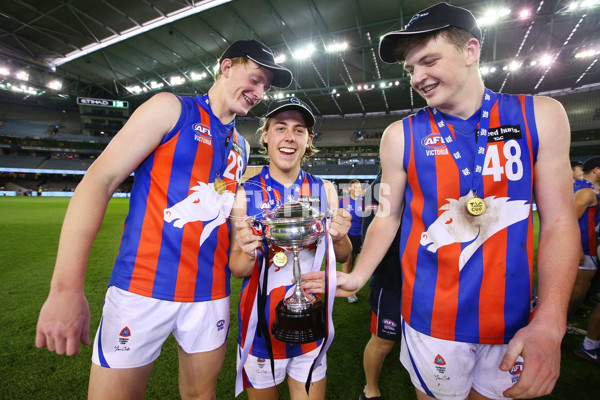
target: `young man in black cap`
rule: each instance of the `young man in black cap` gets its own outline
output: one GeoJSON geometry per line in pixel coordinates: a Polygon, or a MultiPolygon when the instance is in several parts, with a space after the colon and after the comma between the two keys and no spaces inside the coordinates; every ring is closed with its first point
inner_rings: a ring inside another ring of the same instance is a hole
{"type": "MultiPolygon", "coordinates": [[[[302,344],[284,343],[273,336],[271,328],[275,319],[277,304],[293,293],[293,255],[289,250],[272,245],[263,247],[263,238],[253,230],[246,216],[254,216],[264,220],[265,212],[293,199],[307,204],[323,212],[339,208],[337,192],[332,183],[321,179],[302,170],[301,166],[307,157],[317,152],[313,145],[315,118],[309,106],[296,97],[272,101],[259,127],[260,143],[269,160],[268,166],[263,167],[261,173],[249,179],[240,186],[236,195],[236,203],[231,215],[236,227],[232,230],[230,266],[234,276],[244,278],[240,299],[239,322],[238,381],[236,387],[236,394],[242,390],[242,375],[249,399],[276,399],[278,395],[277,386],[287,378],[291,400],[317,400],[325,398],[326,378],[326,358],[315,364],[308,397],[305,388],[311,366],[320,352],[324,340],[302,344]],[[259,275],[265,269],[267,274],[265,308],[259,309],[261,302],[256,300],[259,275]],[[254,328],[259,313],[264,313],[267,326],[254,328]]],[[[327,251],[326,264],[335,271],[335,260],[342,262],[349,257],[352,247],[347,234],[351,224],[351,215],[343,209],[338,209],[333,216],[329,230],[330,237],[326,234],[319,247],[309,246],[299,252],[299,262],[302,272],[321,268],[323,255],[319,250],[325,248],[331,239],[334,255],[327,251]]]]}
{"type": "Polygon", "coordinates": [[[571,167],[573,175],[573,180],[575,180],[582,179],[583,173],[583,163],[580,161],[571,161],[571,167]]]}
{"type": "Polygon", "coordinates": [[[403,331],[401,361],[410,374],[419,399],[529,398],[551,393],[560,371],[560,344],[566,328],[566,309],[576,273],[578,238],[569,170],[570,129],[563,106],[551,98],[497,94],[486,88],[479,72],[481,32],[473,15],[465,9],[440,3],[416,14],[404,30],[383,35],[379,50],[382,60],[389,63],[401,63],[410,76],[412,88],[427,101],[428,107],[387,127],[381,143],[382,186],[390,190],[380,198],[389,202],[391,211],[386,214],[378,213],[371,224],[355,269],[350,275],[338,274],[339,295],[345,296],[361,288],[387,250],[401,222],[400,250],[403,282],[402,301],[403,331]],[[541,222],[537,260],[539,298],[535,295],[533,278],[534,242],[532,201],[534,193],[541,222]]]}
{"type": "Polygon", "coordinates": [[[95,237],[101,225],[105,209],[113,193],[122,181],[135,171],[129,211],[106,297],[103,313],[94,344],[88,398],[93,399],[143,399],[154,360],[159,356],[163,342],[172,332],[177,341],[179,356],[179,386],[182,399],[214,399],[217,379],[224,359],[229,323],[229,309],[228,218],[237,186],[247,164],[249,145],[235,129],[235,115],[244,115],[261,100],[270,85],[286,88],[292,81],[292,72],[275,63],[271,50],[260,42],[249,40],[234,42],[220,57],[220,70],[208,94],[182,98],[169,93],[159,93],[140,106],[85,175],[71,200],[62,229],[55,269],[48,298],[41,310],[37,328],[36,346],[61,354],[78,355],[80,342],[89,346],[89,310],[83,288],[87,260],[95,237]]]}

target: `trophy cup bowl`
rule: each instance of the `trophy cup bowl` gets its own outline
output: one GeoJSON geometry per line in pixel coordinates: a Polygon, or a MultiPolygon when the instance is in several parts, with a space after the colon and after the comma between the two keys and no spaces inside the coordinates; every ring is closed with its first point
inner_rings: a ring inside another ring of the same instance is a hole
{"type": "Polygon", "coordinates": [[[296,344],[309,343],[323,338],[325,334],[325,324],[324,307],[321,300],[312,295],[307,295],[300,286],[301,274],[298,255],[299,251],[316,242],[325,232],[327,214],[309,206],[297,201],[293,201],[283,204],[265,214],[265,219],[257,221],[262,227],[263,235],[268,242],[292,253],[293,259],[293,273],[295,281],[294,293],[289,297],[281,301],[276,308],[276,319],[273,324],[271,330],[274,337],[283,342],[296,344]]]}

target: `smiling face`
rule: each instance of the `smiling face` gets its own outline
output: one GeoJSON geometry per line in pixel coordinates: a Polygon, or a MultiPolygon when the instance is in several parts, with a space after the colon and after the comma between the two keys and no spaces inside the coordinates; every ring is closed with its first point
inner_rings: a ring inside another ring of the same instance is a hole
{"type": "Polygon", "coordinates": [[[301,165],[302,159],[307,149],[311,144],[313,137],[309,132],[305,122],[300,112],[293,110],[286,110],[269,118],[262,134],[262,140],[267,148],[270,162],[269,168],[272,175],[281,183],[286,184],[290,179],[292,184],[297,176],[301,165]]]}
{"type": "Polygon", "coordinates": [[[242,63],[235,63],[228,59],[224,59],[221,64],[221,70],[223,75],[227,77],[226,90],[227,94],[226,101],[226,107],[229,113],[237,115],[244,116],[257,104],[262,100],[264,93],[268,91],[270,87],[270,83],[273,77],[273,72],[257,64],[250,60],[242,63]]]}
{"type": "Polygon", "coordinates": [[[425,99],[428,105],[450,113],[462,102],[468,97],[472,89],[469,85],[472,80],[473,68],[477,68],[479,46],[476,39],[469,40],[463,49],[459,49],[444,36],[433,37],[424,45],[409,50],[406,56],[404,67],[411,77],[411,86],[419,95],[425,99]]]}

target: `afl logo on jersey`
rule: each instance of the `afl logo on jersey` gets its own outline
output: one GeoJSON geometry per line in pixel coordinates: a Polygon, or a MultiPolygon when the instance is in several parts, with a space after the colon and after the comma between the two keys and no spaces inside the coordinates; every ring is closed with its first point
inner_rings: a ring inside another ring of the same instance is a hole
{"type": "Polygon", "coordinates": [[[391,328],[394,328],[398,325],[395,322],[389,319],[385,319],[382,321],[384,325],[391,328]]]}
{"type": "Polygon", "coordinates": [[[203,124],[199,123],[197,123],[192,126],[193,130],[203,136],[210,138],[212,137],[211,129],[207,126],[203,124]]]}
{"type": "Polygon", "coordinates": [[[438,133],[433,133],[425,137],[421,142],[422,146],[428,149],[435,149],[445,147],[445,143],[443,137],[438,133]]]}

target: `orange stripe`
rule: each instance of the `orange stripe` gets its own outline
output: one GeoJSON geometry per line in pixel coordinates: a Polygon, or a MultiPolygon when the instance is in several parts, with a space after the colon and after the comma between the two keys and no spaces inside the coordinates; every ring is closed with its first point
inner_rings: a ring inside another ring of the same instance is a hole
{"type": "Polygon", "coordinates": [[[219,226],[217,234],[217,247],[214,254],[213,275],[213,282],[211,294],[213,299],[217,299],[225,296],[226,278],[226,267],[228,260],[228,256],[227,251],[229,247],[229,230],[227,224],[223,224],[219,226]]]}
{"type": "Polygon", "coordinates": [[[414,162],[414,157],[413,152],[414,146],[412,130],[412,117],[409,117],[410,135],[409,159],[407,171],[407,182],[413,190],[413,199],[410,205],[410,211],[413,215],[418,217],[413,220],[413,225],[409,235],[401,263],[403,267],[402,315],[410,326],[410,320],[413,292],[415,282],[416,268],[417,263],[416,261],[417,253],[414,249],[418,249],[420,244],[420,234],[425,231],[422,220],[418,216],[422,214],[424,203],[423,196],[419,184],[414,162]]]}
{"type": "MultiPolygon", "coordinates": [[[[438,338],[449,340],[454,340],[454,336],[458,306],[458,296],[460,272],[456,261],[447,262],[446,260],[456,260],[460,259],[461,247],[460,243],[454,243],[438,248],[438,266],[435,294],[432,311],[431,326],[431,332],[435,332],[438,338]],[[448,264],[450,267],[438,267],[448,264]]],[[[438,185],[438,218],[444,211],[439,210],[446,202],[446,198],[460,199],[460,183],[459,170],[453,156],[449,153],[441,155],[437,154],[435,158],[437,181],[443,184],[438,185]],[[440,177],[454,177],[454,184],[448,184],[446,178],[440,180],[440,177]]],[[[430,111],[430,121],[432,128],[432,133],[440,133],[433,117],[430,111]]],[[[447,125],[455,139],[454,129],[451,125],[447,125]]]]}
{"type": "MultiPolygon", "coordinates": [[[[203,223],[199,221],[184,224],[180,253],[180,257],[175,290],[174,295],[174,301],[190,301],[194,300],[196,282],[198,271],[198,256],[200,249],[199,239],[203,229],[203,223]]],[[[206,163],[212,161],[213,151],[212,146],[207,146],[198,142],[194,163],[190,177],[189,188],[197,186],[199,182],[208,182],[211,165],[206,163]]],[[[208,114],[202,108],[198,106],[200,111],[201,123],[210,127],[210,120],[208,114]]]]}
{"type": "Polygon", "coordinates": [[[163,211],[167,206],[167,195],[174,154],[180,132],[180,130],[172,139],[158,147],[154,153],[154,161],[150,175],[150,188],[148,193],[146,209],[142,226],[136,259],[129,287],[129,292],[151,297],[162,239],[162,229],[164,221],[163,211]]]}
{"type": "MultiPolygon", "coordinates": [[[[534,234],[532,209],[530,209],[530,213],[528,225],[528,230],[527,245],[529,281],[533,283],[533,271],[534,249],[534,234]]],[[[533,146],[531,138],[531,133],[528,126],[527,115],[525,107],[525,95],[519,95],[518,97],[521,103],[522,109],[522,113],[525,126],[529,155],[530,171],[534,176],[534,163],[533,146]]],[[[533,288],[530,284],[530,299],[533,299],[533,288]]],[[[533,199],[533,180],[531,186],[531,193],[530,198],[533,199]]],[[[531,319],[533,317],[533,313],[530,316],[531,319]]]]}
{"type": "MultiPolygon", "coordinates": [[[[499,333],[504,326],[504,306],[506,278],[506,254],[508,235],[507,228],[495,233],[493,241],[489,240],[483,243],[482,247],[483,267],[483,273],[479,299],[479,335],[481,343],[496,344],[502,344],[504,332],[499,333]],[[490,341],[492,337],[498,338],[490,341]]],[[[505,179],[495,183],[492,175],[483,175],[483,182],[486,193],[493,193],[498,197],[508,197],[508,185],[505,179]]],[[[499,115],[498,104],[496,101],[490,113],[490,128],[495,128],[501,125],[499,115]]],[[[488,146],[497,146],[500,161],[506,166],[503,150],[504,142],[489,143],[488,146]]]]}
{"type": "Polygon", "coordinates": [[[277,359],[287,358],[286,349],[286,344],[278,340],[273,337],[271,331],[271,327],[274,322],[276,318],[276,307],[280,300],[284,299],[286,290],[285,286],[273,289],[269,294],[270,298],[269,318],[270,324],[269,329],[269,333],[271,336],[271,340],[273,352],[273,357],[277,359]],[[277,302],[274,305],[273,302],[277,302]]]}

